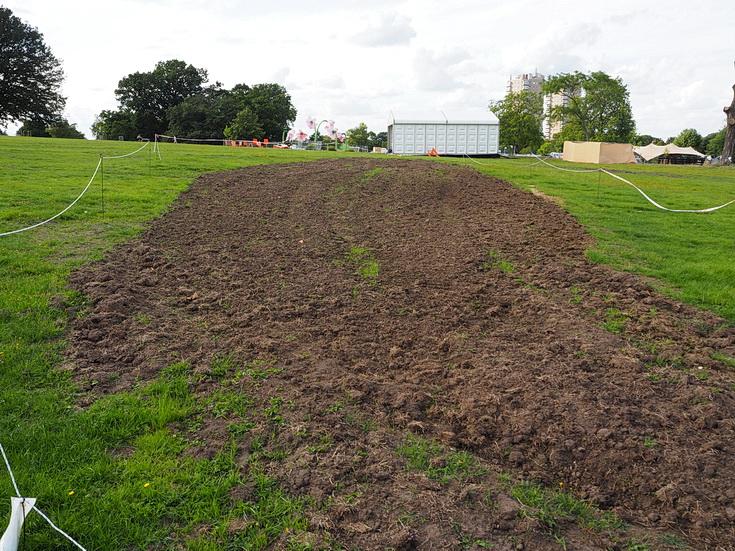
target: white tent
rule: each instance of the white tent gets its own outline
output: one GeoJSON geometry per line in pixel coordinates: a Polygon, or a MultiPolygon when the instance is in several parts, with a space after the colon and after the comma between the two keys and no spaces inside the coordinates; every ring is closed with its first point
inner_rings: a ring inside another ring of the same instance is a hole
{"type": "Polygon", "coordinates": [[[646,146],[634,147],[634,153],[638,155],[646,161],[649,161],[660,156],[673,155],[690,155],[700,157],[706,157],[691,147],[680,147],[673,144],[673,143],[661,146],[652,143],[646,146]]]}

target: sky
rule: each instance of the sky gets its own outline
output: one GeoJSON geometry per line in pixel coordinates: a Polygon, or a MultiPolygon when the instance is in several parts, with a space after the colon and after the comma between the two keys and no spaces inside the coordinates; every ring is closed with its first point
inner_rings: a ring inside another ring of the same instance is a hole
{"type": "MultiPolygon", "coordinates": [[[[298,113],[293,128],[307,130],[306,117],[333,120],[342,133],[364,122],[375,133],[386,131],[390,115],[414,112],[476,113],[486,111],[490,100],[503,100],[510,76],[536,72],[547,76],[561,73],[602,71],[626,84],[638,133],[665,139],[693,127],[703,136],[721,129],[725,123],[723,107],[732,103],[735,80],[735,34],[731,27],[732,0],[668,1],[598,0],[343,0],[328,2],[299,0],[0,0],[0,4],[43,34],[45,43],[62,63],[66,78],[61,92],[67,99],[65,117],[90,139],[92,122],[102,110],[119,108],[114,92],[120,79],[132,73],[152,71],[157,62],[177,59],[207,71],[210,85],[219,81],[226,89],[238,84],[278,83],[286,88],[298,113]]],[[[7,134],[15,134],[18,125],[9,125],[7,134]]]]}

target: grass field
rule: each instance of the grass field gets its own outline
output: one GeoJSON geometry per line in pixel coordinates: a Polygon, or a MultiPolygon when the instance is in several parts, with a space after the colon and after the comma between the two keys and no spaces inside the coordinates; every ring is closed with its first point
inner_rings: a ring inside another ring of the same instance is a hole
{"type": "MultiPolygon", "coordinates": [[[[183,458],[179,452],[191,443],[179,441],[165,429],[170,422],[195,423],[198,408],[187,388],[185,371],[173,364],[156,382],[126,394],[111,396],[82,411],[76,404],[76,389],[69,383],[62,365],[67,309],[83,306],[85,298],[65,289],[68,273],[87,262],[100,259],[111,246],[134,237],[150,220],[163,213],[177,195],[202,173],[262,164],[340,157],[350,154],[163,144],[159,155],[149,146],[134,156],[105,160],[91,187],[74,207],[51,223],[32,230],[0,237],[0,441],[6,450],[22,494],[40,498],[37,505],[68,533],[82,536],[88,549],[144,549],[154,543],[187,541],[187,549],[215,549],[230,517],[239,513],[227,509],[227,490],[240,480],[231,449],[221,451],[214,461],[201,462],[183,458]],[[206,524],[214,527],[206,537],[193,534],[194,527],[206,524]],[[126,454],[113,458],[108,449],[126,449],[126,454]]],[[[660,286],[678,297],[735,321],[735,205],[710,214],[683,214],[660,211],[629,186],[602,173],[562,172],[527,159],[497,160],[438,159],[470,165],[489,174],[560,199],[561,204],[589,228],[599,244],[587,254],[593,260],[656,278],[660,286]]],[[[130,143],[0,137],[0,233],[12,231],[50,218],[71,203],[89,182],[101,158],[134,152],[141,144],[130,143]]],[[[735,170],[722,168],[635,166],[606,167],[620,172],[661,204],[674,209],[708,208],[735,198],[735,170]]],[[[261,497],[251,514],[263,521],[250,540],[237,543],[244,548],[257,548],[285,529],[297,530],[305,503],[281,494],[274,482],[255,470],[251,482],[261,497]]],[[[28,548],[73,549],[37,515],[29,516],[28,548]]],[[[0,475],[0,490],[4,496],[15,494],[8,476],[0,475]]],[[[0,515],[7,516],[7,500],[0,500],[0,515]]]]}
{"type": "MultiPolygon", "coordinates": [[[[716,312],[731,321],[735,321],[735,204],[713,212],[701,214],[668,212],[654,206],[632,186],[601,172],[573,172],[558,170],[532,159],[525,158],[480,164],[466,160],[462,161],[490,175],[511,181],[526,189],[534,189],[548,196],[558,198],[561,205],[581,221],[597,240],[597,246],[587,253],[592,261],[607,263],[619,269],[635,272],[658,279],[659,288],[691,304],[716,312]]],[[[662,207],[679,210],[696,210],[714,207],[735,199],[735,170],[731,168],[671,165],[611,165],[603,167],[632,182],[662,207]]],[[[554,162],[567,170],[589,170],[597,167],[567,163],[554,162]]]]}

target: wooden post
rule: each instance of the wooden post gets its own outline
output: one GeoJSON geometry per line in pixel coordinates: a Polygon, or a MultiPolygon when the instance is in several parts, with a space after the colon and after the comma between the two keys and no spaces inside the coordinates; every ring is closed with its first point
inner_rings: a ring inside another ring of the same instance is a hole
{"type": "Polygon", "coordinates": [[[727,117],[726,131],[724,145],[720,163],[722,165],[732,164],[735,160],[735,85],[733,85],[734,96],[731,105],[727,106],[723,109],[727,117]]]}

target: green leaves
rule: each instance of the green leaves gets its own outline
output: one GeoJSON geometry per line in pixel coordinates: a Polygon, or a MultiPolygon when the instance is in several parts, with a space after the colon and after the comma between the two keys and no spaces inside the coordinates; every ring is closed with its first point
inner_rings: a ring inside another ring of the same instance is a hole
{"type": "Polygon", "coordinates": [[[549,112],[549,119],[556,121],[564,121],[565,125],[575,129],[574,135],[568,135],[567,139],[621,143],[629,143],[636,132],[627,88],[620,78],[614,78],[601,71],[584,74],[577,71],[571,74],[563,73],[549,77],[542,85],[542,89],[545,94],[559,95],[562,99],[549,112]]]}
{"type": "Polygon", "coordinates": [[[0,6],[0,36],[2,36],[2,55],[0,55],[0,126],[15,120],[32,119],[50,120],[62,112],[66,101],[59,92],[64,76],[60,61],[52,53],[43,40],[43,35],[36,29],[25,23],[8,9],[0,6]]]}

